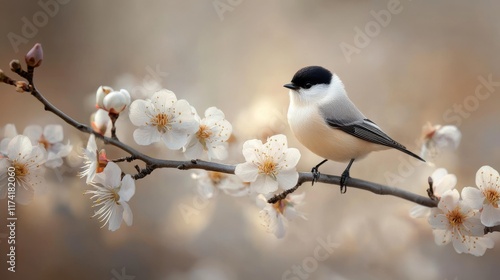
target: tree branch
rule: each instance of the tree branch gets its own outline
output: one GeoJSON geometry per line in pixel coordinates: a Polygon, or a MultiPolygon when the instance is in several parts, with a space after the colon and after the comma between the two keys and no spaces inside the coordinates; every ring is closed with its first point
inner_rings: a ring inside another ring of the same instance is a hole
{"type": "MultiPolygon", "coordinates": [[[[60,110],[46,99],[36,88],[33,83],[33,69],[27,73],[16,68],[17,72],[30,76],[26,78],[30,83],[31,94],[43,104],[45,110],[53,113],[70,125],[83,132],[89,134],[93,134],[102,140],[106,144],[112,145],[130,154],[130,156],[115,160],[120,161],[142,160],[147,167],[140,169],[137,165],[138,174],[134,175],[134,179],[139,179],[148,175],[156,169],[161,168],[176,168],[182,170],[197,169],[201,169],[229,174],[234,174],[236,166],[206,161],[196,159],[188,161],[166,160],[159,159],[148,156],[140,152],[120,141],[116,137],[107,137],[93,131],[91,127],[78,122],[60,110]]],[[[348,183],[348,187],[366,190],[379,195],[389,195],[401,198],[428,207],[436,207],[438,202],[427,197],[421,196],[399,188],[391,187],[354,178],[349,178],[348,183]]],[[[309,172],[301,172],[296,186],[270,199],[269,202],[272,203],[284,198],[297,189],[304,183],[313,181],[313,175],[309,172]]],[[[316,181],[328,184],[340,185],[340,177],[331,175],[321,174],[316,181]]]]}

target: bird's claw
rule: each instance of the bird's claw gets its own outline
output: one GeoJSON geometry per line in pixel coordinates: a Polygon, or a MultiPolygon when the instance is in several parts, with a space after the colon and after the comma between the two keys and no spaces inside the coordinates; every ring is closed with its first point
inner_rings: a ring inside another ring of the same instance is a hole
{"type": "Polygon", "coordinates": [[[311,172],[313,176],[312,183],[312,187],[314,184],[314,183],[318,181],[320,176],[320,173],[317,166],[316,166],[311,169],[311,172]]]}
{"type": "Polygon", "coordinates": [[[345,194],[347,190],[347,182],[350,177],[349,171],[347,170],[346,170],[342,173],[340,181],[340,188],[341,194],[345,194]]]}

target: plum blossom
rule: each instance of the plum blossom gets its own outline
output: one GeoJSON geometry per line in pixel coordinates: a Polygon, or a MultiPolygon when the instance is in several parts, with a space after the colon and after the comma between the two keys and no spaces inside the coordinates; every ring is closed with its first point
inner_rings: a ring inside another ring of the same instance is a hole
{"type": "Polygon", "coordinates": [[[205,198],[209,199],[215,196],[218,192],[220,190],[227,194],[235,197],[239,197],[244,196],[250,194],[250,188],[248,183],[243,182],[236,176],[214,171],[199,170],[195,173],[191,174],[193,179],[197,180],[198,184],[198,193],[205,198]]]}
{"type": "Polygon", "coordinates": [[[268,204],[265,196],[261,194],[257,197],[257,205],[262,208],[259,214],[263,225],[269,233],[273,233],[277,238],[283,238],[286,232],[285,227],[288,222],[293,220],[298,217],[306,219],[303,213],[296,210],[295,207],[299,205],[304,201],[305,193],[301,193],[303,194],[297,195],[290,194],[284,199],[280,200],[273,204],[268,204]]]}
{"type": "Polygon", "coordinates": [[[186,157],[194,159],[201,157],[203,151],[207,151],[209,160],[215,159],[224,160],[227,156],[227,141],[230,137],[232,132],[232,125],[226,120],[223,112],[215,107],[210,107],[205,112],[205,118],[201,119],[198,115],[194,115],[198,123],[198,131],[190,136],[190,138],[187,144],[183,149],[186,157]]]}
{"type": "Polygon", "coordinates": [[[127,203],[135,193],[135,183],[130,174],[128,174],[121,178],[121,170],[118,165],[113,162],[109,162],[103,172],[96,175],[92,185],[95,189],[86,191],[85,194],[90,194],[92,195],[90,199],[93,199],[93,207],[100,207],[100,209],[94,212],[93,218],[97,216],[100,222],[103,222],[103,228],[107,223],[109,231],[116,231],[121,225],[122,219],[128,226],[132,225],[133,219],[133,215],[129,205],[127,203]]]}
{"type": "Polygon", "coordinates": [[[93,181],[96,174],[103,172],[109,160],[107,159],[106,154],[104,148],[100,151],[98,150],[94,135],[91,134],[88,141],[87,146],[83,151],[83,155],[82,156],[85,160],[83,168],[84,170],[78,174],[81,178],[86,177],[86,183],[89,184],[93,181]]]}
{"type": "Polygon", "coordinates": [[[288,148],[286,136],[281,134],[270,137],[265,144],[258,140],[249,140],[244,143],[243,148],[243,152],[246,162],[236,165],[235,174],[242,180],[246,182],[250,182],[252,189],[258,193],[267,194],[276,191],[280,185],[285,190],[295,187],[299,176],[296,170],[296,166],[300,158],[300,152],[294,148],[288,148]]]}
{"type": "Polygon", "coordinates": [[[23,135],[27,136],[31,141],[33,145],[39,144],[45,149],[47,153],[47,157],[45,162],[45,166],[51,168],[55,168],[60,167],[63,163],[63,158],[69,155],[72,149],[72,145],[68,143],[64,145],[62,142],[64,137],[63,133],[63,129],[61,125],[48,125],[43,128],[38,125],[31,125],[24,128],[23,135]]]}
{"type": "Polygon", "coordinates": [[[137,144],[142,145],[150,145],[161,140],[169,149],[176,150],[182,148],[187,142],[190,136],[198,131],[199,127],[198,123],[195,119],[194,114],[189,103],[185,100],[178,100],[173,92],[164,89],[155,93],[150,100],[135,100],[130,106],[130,119],[133,124],[140,127],[134,131],[133,136],[137,144]]]}
{"type": "Polygon", "coordinates": [[[422,135],[424,142],[421,148],[421,157],[425,159],[435,158],[441,153],[445,151],[452,151],[457,149],[460,143],[461,137],[461,132],[456,126],[452,125],[447,125],[443,126],[439,125],[432,125],[431,123],[427,123],[422,129],[422,135]]]}
{"type": "Polygon", "coordinates": [[[43,177],[44,173],[43,165],[45,156],[44,151],[40,146],[33,146],[29,138],[22,135],[17,135],[11,139],[6,150],[6,157],[0,158],[0,178],[3,182],[0,186],[0,197],[3,198],[7,195],[7,188],[8,184],[5,181],[10,166],[14,168],[16,193],[15,201],[21,204],[27,204],[33,200],[34,191],[42,186],[44,179],[43,177]]]}
{"type": "MultiPolygon", "coordinates": [[[[436,198],[441,198],[441,195],[447,191],[455,188],[457,181],[457,177],[453,174],[448,174],[447,170],[443,168],[438,168],[432,173],[430,177],[432,181],[433,193],[436,198]]],[[[421,218],[429,216],[430,212],[430,208],[420,205],[415,205],[410,211],[410,216],[413,218],[421,218]]]]}
{"type": "Polygon", "coordinates": [[[482,256],[487,248],[493,248],[494,243],[489,237],[484,235],[484,225],[482,225],[479,216],[479,211],[475,209],[465,200],[460,200],[460,196],[457,189],[445,191],[441,198],[437,208],[433,208],[428,220],[433,229],[436,245],[445,245],[452,242],[453,246],[457,253],[468,253],[477,256],[482,256]]]}
{"type": "Polygon", "coordinates": [[[500,177],[498,172],[490,166],[483,166],[476,172],[476,182],[477,188],[471,187],[465,187],[462,191],[463,199],[472,205],[473,208],[481,210],[481,221],[485,226],[492,227],[500,224],[500,211],[499,207],[500,197],[500,177]]]}

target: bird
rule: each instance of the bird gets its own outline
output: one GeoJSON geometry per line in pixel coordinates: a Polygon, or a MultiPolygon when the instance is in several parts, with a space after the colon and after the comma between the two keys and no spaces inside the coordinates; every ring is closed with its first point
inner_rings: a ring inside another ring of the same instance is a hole
{"type": "Polygon", "coordinates": [[[289,89],[290,100],[287,117],[290,128],[297,139],[310,151],[325,159],[311,169],[313,176],[312,185],[320,178],[319,167],[329,160],[340,162],[349,162],[341,176],[340,183],[341,194],[347,191],[347,182],[350,177],[350,169],[354,161],[361,159],[371,152],[393,148],[424,162],[426,161],[410,151],[387,135],[381,128],[362,113],[349,98],[342,82],[337,75],[320,66],[307,66],[297,71],[290,82],[283,86],[289,89]]]}

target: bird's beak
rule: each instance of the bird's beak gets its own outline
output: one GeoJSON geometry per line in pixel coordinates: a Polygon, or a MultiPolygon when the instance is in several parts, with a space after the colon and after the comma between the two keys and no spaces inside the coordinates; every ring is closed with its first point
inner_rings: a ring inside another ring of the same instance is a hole
{"type": "Polygon", "coordinates": [[[290,84],[285,84],[284,87],[287,88],[294,90],[298,90],[300,87],[292,83],[288,83],[290,84]]]}

